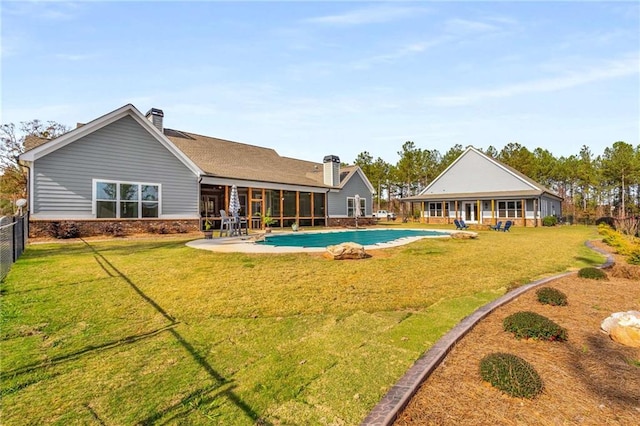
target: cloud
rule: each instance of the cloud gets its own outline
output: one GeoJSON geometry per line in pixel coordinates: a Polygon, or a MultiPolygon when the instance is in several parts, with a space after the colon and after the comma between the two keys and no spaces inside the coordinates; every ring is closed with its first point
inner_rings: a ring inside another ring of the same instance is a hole
{"type": "Polygon", "coordinates": [[[402,58],[419,54],[424,52],[431,48],[445,43],[452,38],[444,36],[429,40],[410,43],[399,47],[394,51],[388,53],[377,55],[351,62],[350,66],[355,69],[367,69],[374,65],[381,63],[389,63],[402,58]]]}
{"type": "Polygon", "coordinates": [[[415,16],[416,14],[426,12],[425,8],[390,6],[374,6],[376,7],[357,9],[342,14],[334,15],[329,15],[306,19],[304,22],[323,25],[340,26],[350,26],[372,24],[382,23],[415,16]]]}
{"type": "Polygon", "coordinates": [[[76,62],[83,61],[96,58],[99,55],[93,54],[66,54],[60,53],[62,54],[55,54],[55,57],[60,60],[76,62]]]}
{"type": "Polygon", "coordinates": [[[12,16],[17,16],[33,18],[52,21],[70,20],[75,18],[80,7],[79,3],[71,2],[65,2],[49,0],[50,1],[33,1],[11,2],[4,2],[3,7],[3,13],[12,16]]]}
{"type": "Polygon", "coordinates": [[[512,97],[530,93],[554,92],[600,81],[633,75],[640,74],[640,58],[635,54],[621,59],[609,61],[598,67],[593,67],[580,72],[572,71],[556,77],[530,81],[483,90],[472,90],[465,93],[429,98],[428,103],[437,106],[462,106],[477,103],[487,99],[504,98],[512,97]]]}

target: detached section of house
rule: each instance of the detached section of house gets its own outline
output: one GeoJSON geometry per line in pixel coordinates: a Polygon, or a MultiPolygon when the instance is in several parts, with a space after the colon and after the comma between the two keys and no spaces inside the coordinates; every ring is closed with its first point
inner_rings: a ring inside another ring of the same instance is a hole
{"type": "Polygon", "coordinates": [[[355,196],[359,194],[363,216],[371,216],[373,186],[358,166],[341,167],[338,156],[326,156],[322,164],[279,156],[275,150],[195,134],[163,127],[164,111],[153,108],[145,116],[132,105],[128,104],[55,139],[33,147],[20,156],[21,163],[29,168],[31,235],[48,235],[53,224],[73,222],[83,236],[111,233],[117,228],[125,232],[179,232],[201,229],[205,219],[219,225],[220,211],[228,209],[231,186],[237,185],[241,207],[239,216],[247,216],[249,228],[261,228],[260,216],[268,212],[276,221],[275,226],[331,226],[353,223],[355,196]]]}
{"type": "Polygon", "coordinates": [[[463,219],[467,224],[488,225],[495,225],[497,221],[511,220],[514,224],[522,226],[539,226],[545,216],[560,216],[562,198],[550,190],[510,167],[486,155],[473,147],[468,147],[457,159],[418,195],[402,199],[421,211],[421,222],[439,224],[450,224],[455,219],[463,219]]]}

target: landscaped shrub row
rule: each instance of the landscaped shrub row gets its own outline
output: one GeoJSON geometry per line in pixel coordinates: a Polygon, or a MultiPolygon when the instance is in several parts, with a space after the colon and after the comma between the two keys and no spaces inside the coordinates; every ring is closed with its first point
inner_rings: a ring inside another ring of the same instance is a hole
{"type": "Polygon", "coordinates": [[[568,304],[567,300],[567,296],[561,291],[551,287],[543,287],[535,291],[539,302],[543,304],[548,304],[554,306],[565,306],[568,304]]]}
{"type": "Polygon", "coordinates": [[[551,227],[556,225],[558,221],[556,216],[545,216],[542,221],[542,225],[547,227],[551,227]]]}
{"type": "Polygon", "coordinates": [[[586,267],[578,270],[578,276],[582,278],[598,280],[608,280],[607,274],[603,270],[593,267],[586,267]]]}
{"type": "Polygon", "coordinates": [[[521,311],[513,314],[505,318],[503,322],[504,331],[512,332],[517,339],[530,338],[538,340],[559,341],[563,341],[567,340],[568,336],[567,330],[557,324],[551,320],[543,316],[533,312],[527,311],[521,311]]]}
{"type": "Polygon", "coordinates": [[[631,236],[626,236],[605,224],[601,224],[598,228],[599,234],[603,235],[603,242],[615,249],[617,253],[627,257],[627,262],[631,264],[640,265],[640,243],[637,243],[638,239],[631,236]]]}
{"type": "Polygon", "coordinates": [[[484,357],[480,363],[480,372],[482,379],[492,384],[493,386],[514,397],[534,398],[542,392],[544,386],[541,378],[532,365],[518,356],[506,353],[493,353],[484,357]]]}

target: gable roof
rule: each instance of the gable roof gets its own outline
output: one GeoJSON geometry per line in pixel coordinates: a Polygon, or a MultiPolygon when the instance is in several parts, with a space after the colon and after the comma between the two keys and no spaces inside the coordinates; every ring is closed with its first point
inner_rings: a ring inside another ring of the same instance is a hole
{"type": "Polygon", "coordinates": [[[174,155],[189,169],[196,175],[201,174],[201,170],[196,165],[193,161],[186,156],[148,120],[131,104],[127,104],[122,107],[117,109],[56,138],[36,146],[20,155],[20,160],[25,161],[34,161],[45,156],[98,130],[127,116],[130,116],[168,150],[174,155]]]}
{"type": "Polygon", "coordinates": [[[547,194],[558,199],[562,199],[551,190],[518,171],[470,146],[465,151],[423,190],[419,195],[405,198],[405,200],[448,199],[471,197],[487,198],[492,197],[510,197],[539,196],[543,194],[547,194]]]}
{"type": "MultiPolygon", "coordinates": [[[[53,140],[34,141],[29,150],[20,155],[20,159],[26,161],[34,161],[108,125],[126,116],[130,116],[197,175],[201,176],[225,178],[328,188],[333,186],[324,184],[323,164],[281,156],[273,149],[216,138],[183,131],[165,128],[162,132],[136,108],[131,103],[115,110],[77,128],[53,140]]],[[[353,176],[358,175],[374,193],[372,185],[358,166],[346,166],[341,169],[340,184],[335,188],[342,188],[353,176]]]]}

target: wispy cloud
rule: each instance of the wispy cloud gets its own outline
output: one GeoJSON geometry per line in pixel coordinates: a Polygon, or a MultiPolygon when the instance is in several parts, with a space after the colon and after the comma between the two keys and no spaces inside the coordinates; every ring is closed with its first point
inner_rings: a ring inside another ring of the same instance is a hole
{"type": "Polygon", "coordinates": [[[19,2],[3,2],[3,13],[12,16],[27,16],[38,19],[54,21],[69,20],[74,19],[77,15],[80,5],[75,2],[51,1],[23,1],[19,2]]]}
{"type": "Polygon", "coordinates": [[[535,80],[483,90],[472,90],[465,93],[429,98],[428,103],[438,106],[462,106],[477,103],[488,99],[507,98],[530,93],[539,93],[559,91],[595,82],[633,75],[640,74],[640,57],[635,53],[619,59],[609,61],[597,67],[593,67],[579,72],[574,71],[555,77],[535,80]]]}
{"type": "Polygon", "coordinates": [[[350,66],[355,69],[366,69],[381,63],[390,63],[402,58],[419,54],[424,52],[431,48],[445,43],[451,39],[450,37],[442,36],[431,40],[415,42],[400,46],[394,51],[357,60],[350,63],[350,66]]]}
{"type": "Polygon", "coordinates": [[[58,59],[66,61],[78,62],[87,60],[94,59],[100,55],[94,54],[68,54],[60,53],[62,54],[57,54],[54,56],[58,59]]]}
{"type": "Polygon", "coordinates": [[[352,26],[359,25],[383,23],[416,16],[417,14],[427,12],[427,9],[415,7],[406,7],[386,5],[384,6],[376,6],[368,8],[363,8],[354,10],[341,14],[322,16],[307,19],[303,22],[323,25],[340,26],[352,26]]]}

